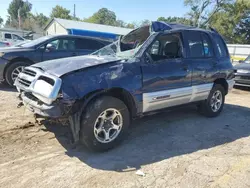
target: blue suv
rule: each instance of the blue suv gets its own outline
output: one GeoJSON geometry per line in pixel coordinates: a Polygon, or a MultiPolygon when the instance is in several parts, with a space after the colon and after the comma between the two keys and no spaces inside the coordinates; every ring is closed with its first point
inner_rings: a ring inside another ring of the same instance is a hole
{"type": "Polygon", "coordinates": [[[220,114],[224,106],[225,96],[234,84],[234,71],[226,45],[221,36],[214,30],[205,30],[177,24],[168,24],[160,22],[152,22],[151,24],[134,30],[117,41],[89,55],[44,62],[27,67],[17,78],[15,84],[20,94],[20,99],[33,113],[44,117],[69,118],[71,128],[74,139],[96,151],[103,151],[114,147],[122,141],[128,130],[132,119],[153,112],[168,108],[192,103],[196,105],[201,113],[209,117],[214,117],[220,114]]]}

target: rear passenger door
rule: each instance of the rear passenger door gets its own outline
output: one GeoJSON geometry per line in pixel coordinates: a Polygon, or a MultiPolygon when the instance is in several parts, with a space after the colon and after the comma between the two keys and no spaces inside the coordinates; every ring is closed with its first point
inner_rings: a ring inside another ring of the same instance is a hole
{"type": "Polygon", "coordinates": [[[213,78],[216,73],[218,72],[216,67],[217,63],[216,59],[215,54],[210,36],[207,33],[199,31],[185,31],[185,36],[187,47],[187,58],[186,60],[192,63],[192,85],[195,86],[209,86],[207,85],[203,85],[213,82],[213,78]]]}
{"type": "Polygon", "coordinates": [[[86,55],[90,54],[103,47],[104,45],[101,43],[95,40],[90,39],[86,39],[82,38],[84,39],[77,39],[76,42],[76,46],[78,54],[79,55],[86,55]]]}

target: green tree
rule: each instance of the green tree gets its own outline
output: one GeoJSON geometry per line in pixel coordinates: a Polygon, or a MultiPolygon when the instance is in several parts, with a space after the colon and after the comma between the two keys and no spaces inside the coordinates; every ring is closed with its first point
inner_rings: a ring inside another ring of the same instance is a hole
{"type": "Polygon", "coordinates": [[[237,0],[233,3],[229,3],[223,6],[223,10],[220,11],[213,15],[213,16],[209,22],[210,25],[216,29],[219,33],[223,35],[226,40],[230,43],[250,44],[250,1],[246,0],[237,0]]]}
{"type": "Polygon", "coordinates": [[[81,21],[81,19],[77,17],[73,17],[70,19],[77,21],[81,21]]]}
{"type": "Polygon", "coordinates": [[[135,27],[136,26],[132,23],[128,23],[126,26],[126,28],[134,29],[135,27]]]}
{"type": "Polygon", "coordinates": [[[7,20],[6,23],[7,25],[11,25],[12,26],[17,27],[18,19],[18,10],[20,10],[20,14],[21,20],[25,20],[27,17],[32,8],[32,4],[27,1],[19,0],[12,0],[12,1],[9,6],[8,10],[7,10],[9,15],[7,20]]]}
{"type": "Polygon", "coordinates": [[[102,8],[100,9],[90,17],[86,19],[84,19],[84,21],[92,23],[108,25],[115,26],[117,25],[116,16],[116,14],[112,11],[111,11],[106,8],[102,8]]]}
{"type": "Polygon", "coordinates": [[[41,27],[41,28],[45,26],[49,20],[49,18],[42,13],[37,13],[35,14],[31,14],[31,16],[30,16],[37,25],[41,27]]]}
{"type": "Polygon", "coordinates": [[[144,19],[146,20],[142,20],[139,24],[139,26],[143,26],[148,25],[152,22],[150,20],[144,19]]]}
{"type": "Polygon", "coordinates": [[[191,20],[191,24],[194,26],[201,27],[205,27],[210,20],[213,16],[215,14],[221,10],[225,4],[229,3],[233,0],[184,0],[184,5],[190,7],[191,10],[187,13],[188,18],[191,20]]]}
{"type": "Polygon", "coordinates": [[[160,17],[156,20],[158,21],[162,21],[168,23],[176,23],[188,25],[191,25],[191,20],[188,19],[183,17],[172,17],[170,16],[166,18],[164,17],[160,17]]]}
{"type": "Polygon", "coordinates": [[[51,13],[50,16],[51,18],[55,18],[68,19],[72,19],[72,16],[70,14],[70,10],[67,9],[61,6],[57,5],[55,5],[57,6],[53,8],[51,13]]]}
{"type": "Polygon", "coordinates": [[[3,18],[0,17],[0,28],[2,26],[3,22],[3,18]]]}
{"type": "Polygon", "coordinates": [[[117,20],[116,22],[116,26],[121,27],[126,27],[128,25],[122,20],[117,20]]]}

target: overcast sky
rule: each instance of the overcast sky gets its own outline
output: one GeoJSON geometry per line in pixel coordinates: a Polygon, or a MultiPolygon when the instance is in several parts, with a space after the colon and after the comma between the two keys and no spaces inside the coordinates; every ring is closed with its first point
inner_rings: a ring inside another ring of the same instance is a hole
{"type": "MultiPolygon", "coordinates": [[[[90,16],[99,9],[104,7],[109,9],[115,12],[118,19],[124,20],[126,22],[140,21],[145,19],[154,20],[161,16],[165,17],[170,16],[183,16],[187,12],[187,8],[183,4],[183,0],[28,0],[33,4],[32,13],[42,13],[49,16],[52,8],[57,5],[60,5],[70,10],[73,16],[73,8],[76,3],[76,16],[80,18],[86,18],[90,16]]],[[[0,15],[5,21],[7,14],[7,9],[11,0],[0,0],[0,15]]]]}

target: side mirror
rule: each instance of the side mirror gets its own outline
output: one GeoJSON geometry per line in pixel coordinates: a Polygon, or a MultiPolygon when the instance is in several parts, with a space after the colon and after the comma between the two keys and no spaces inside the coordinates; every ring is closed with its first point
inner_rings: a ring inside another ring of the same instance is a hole
{"type": "Polygon", "coordinates": [[[54,50],[54,46],[51,44],[47,44],[46,48],[46,52],[49,52],[54,50]]]}

